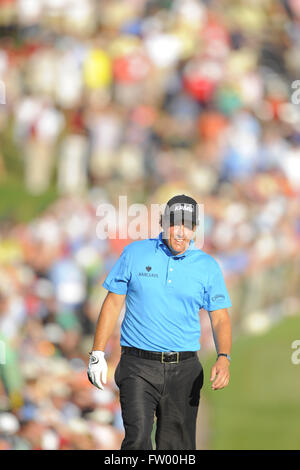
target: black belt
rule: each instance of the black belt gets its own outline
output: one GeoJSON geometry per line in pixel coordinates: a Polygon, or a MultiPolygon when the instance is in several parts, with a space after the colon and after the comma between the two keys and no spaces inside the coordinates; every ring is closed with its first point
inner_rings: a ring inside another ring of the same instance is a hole
{"type": "Polygon", "coordinates": [[[196,351],[191,351],[169,352],[160,352],[148,351],[132,347],[122,346],[122,354],[128,354],[132,355],[146,359],[157,360],[163,363],[178,363],[179,361],[187,359],[191,357],[196,356],[196,351]]]}

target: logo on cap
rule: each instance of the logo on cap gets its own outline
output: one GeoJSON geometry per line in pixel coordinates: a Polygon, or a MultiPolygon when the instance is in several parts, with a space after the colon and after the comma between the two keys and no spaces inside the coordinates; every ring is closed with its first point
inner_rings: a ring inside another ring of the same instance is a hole
{"type": "Polygon", "coordinates": [[[184,211],[193,212],[194,210],[194,206],[192,204],[182,203],[181,204],[177,204],[174,209],[174,211],[182,210],[184,211]]]}

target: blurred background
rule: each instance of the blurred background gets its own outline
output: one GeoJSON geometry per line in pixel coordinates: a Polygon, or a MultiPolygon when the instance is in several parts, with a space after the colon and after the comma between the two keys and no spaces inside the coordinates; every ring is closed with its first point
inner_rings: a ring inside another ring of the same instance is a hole
{"type": "Polygon", "coordinates": [[[117,388],[113,376],[119,357],[119,323],[107,347],[108,382],[103,392],[88,383],[86,369],[96,321],[106,292],[100,285],[130,238],[100,240],[96,234],[98,205],[107,202],[118,208],[118,196],[127,195],[128,203],[161,204],[177,193],[189,194],[205,207],[203,250],[215,257],[222,267],[233,306],[230,310],[234,335],[230,385],[224,390],[212,393],[209,382],[210,368],[216,358],[207,311],[199,312],[202,330],[200,359],[204,366],[205,380],[200,404],[197,449],[299,449],[299,408],[300,366],[291,360],[293,341],[300,339],[299,264],[300,226],[300,112],[296,81],[300,78],[300,3],[296,0],[173,0],[0,0],[0,354],[0,449],[119,449],[124,435],[117,388]]]}

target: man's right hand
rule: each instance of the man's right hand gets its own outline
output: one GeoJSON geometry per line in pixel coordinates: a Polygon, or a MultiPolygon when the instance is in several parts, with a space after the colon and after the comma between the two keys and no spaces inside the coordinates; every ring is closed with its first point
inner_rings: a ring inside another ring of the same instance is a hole
{"type": "Polygon", "coordinates": [[[90,356],[89,363],[87,373],[89,381],[94,385],[100,389],[104,390],[103,384],[106,384],[107,374],[107,364],[103,354],[106,354],[102,351],[91,351],[90,356]]]}

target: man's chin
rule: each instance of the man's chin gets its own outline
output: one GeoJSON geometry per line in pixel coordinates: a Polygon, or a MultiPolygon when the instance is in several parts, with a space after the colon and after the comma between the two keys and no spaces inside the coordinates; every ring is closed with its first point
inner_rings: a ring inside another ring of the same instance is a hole
{"type": "Polygon", "coordinates": [[[185,251],[187,249],[187,245],[186,243],[178,244],[175,242],[171,245],[172,251],[173,251],[177,254],[178,254],[185,251]]]}

